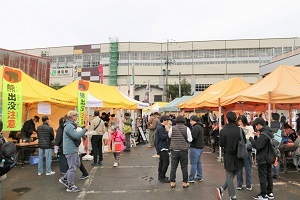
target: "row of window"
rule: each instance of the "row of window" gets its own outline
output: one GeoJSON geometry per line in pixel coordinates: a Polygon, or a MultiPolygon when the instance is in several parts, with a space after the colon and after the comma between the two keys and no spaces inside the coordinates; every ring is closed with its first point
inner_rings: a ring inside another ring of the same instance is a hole
{"type": "MultiPolygon", "coordinates": [[[[193,62],[175,62],[171,65],[204,65],[221,64],[249,64],[258,63],[265,64],[270,62],[272,60],[260,60],[262,61],[256,60],[239,60],[237,61],[211,61],[193,62]]],[[[134,63],[134,66],[160,66],[165,65],[164,63],[134,63]]],[[[119,66],[128,66],[128,63],[119,63],[119,66]]],[[[107,65],[103,65],[105,66],[109,66],[108,63],[107,65]]]]}
{"type": "Polygon", "coordinates": [[[211,84],[195,84],[195,90],[196,92],[201,91],[203,91],[207,89],[211,84]]]}
{"type": "MultiPolygon", "coordinates": [[[[267,59],[265,60],[246,60],[228,61],[211,61],[193,62],[175,62],[171,64],[174,65],[184,65],[182,66],[191,65],[207,65],[226,64],[259,64],[260,62],[260,65],[268,63],[272,61],[267,59]]],[[[99,61],[93,61],[91,62],[77,62],[78,67],[82,67],[86,68],[91,67],[98,67],[100,63],[99,61]]],[[[137,62],[139,63],[134,63],[134,66],[159,66],[166,65],[163,63],[141,63],[137,62]]],[[[119,63],[118,66],[131,66],[131,64],[125,63],[119,63]]],[[[108,62],[107,64],[103,64],[104,67],[109,67],[109,66],[108,62]]],[[[56,68],[65,68],[64,66],[62,67],[57,66],[56,68]]],[[[54,67],[56,66],[51,66],[54,67]]]]}
{"type": "MultiPolygon", "coordinates": [[[[252,57],[275,57],[292,51],[293,47],[277,47],[275,48],[253,48],[231,49],[222,49],[200,50],[176,51],[170,51],[167,57],[167,52],[119,52],[119,60],[166,60],[167,58],[172,59],[186,59],[209,58],[235,58],[239,57],[243,58],[252,57]]],[[[72,62],[76,62],[80,60],[86,62],[96,61],[100,62],[100,60],[105,59],[109,60],[109,53],[94,53],[90,54],[77,55],[57,56],[51,56],[51,62],[53,63],[72,62]]],[[[300,49],[299,45],[293,49],[300,49]]]]}

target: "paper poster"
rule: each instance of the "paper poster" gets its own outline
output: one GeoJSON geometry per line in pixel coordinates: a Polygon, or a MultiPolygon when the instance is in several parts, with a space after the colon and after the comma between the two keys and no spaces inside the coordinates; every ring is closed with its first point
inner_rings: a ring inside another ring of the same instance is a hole
{"type": "Polygon", "coordinates": [[[3,130],[6,131],[14,131],[21,130],[22,124],[21,125],[22,119],[22,105],[23,101],[22,96],[22,84],[21,80],[22,78],[22,74],[21,70],[13,68],[8,67],[4,67],[3,72],[2,87],[2,112],[3,130]]]}
{"type": "Polygon", "coordinates": [[[38,114],[51,115],[51,104],[49,103],[45,103],[39,102],[38,105],[38,114]]]}

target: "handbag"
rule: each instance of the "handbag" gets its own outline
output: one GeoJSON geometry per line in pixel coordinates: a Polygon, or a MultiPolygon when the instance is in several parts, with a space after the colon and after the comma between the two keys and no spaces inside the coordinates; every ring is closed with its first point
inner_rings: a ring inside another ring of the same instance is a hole
{"type": "Polygon", "coordinates": [[[252,145],[249,139],[247,139],[246,142],[246,146],[248,151],[252,151],[252,145]]]}
{"type": "Polygon", "coordinates": [[[112,141],[112,151],[115,152],[119,152],[123,151],[122,146],[124,145],[122,143],[124,142],[118,142],[114,141],[113,143],[112,141]]]}
{"type": "Polygon", "coordinates": [[[241,127],[240,130],[240,134],[241,140],[239,140],[238,145],[237,153],[237,157],[240,158],[244,159],[248,157],[248,151],[246,145],[246,141],[245,143],[244,138],[242,134],[243,134],[242,131],[241,127]]]}

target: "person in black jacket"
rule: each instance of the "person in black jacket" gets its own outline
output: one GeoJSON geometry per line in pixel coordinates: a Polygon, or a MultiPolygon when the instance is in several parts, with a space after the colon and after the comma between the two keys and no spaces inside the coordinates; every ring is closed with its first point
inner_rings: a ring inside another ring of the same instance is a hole
{"type": "Polygon", "coordinates": [[[32,134],[36,134],[37,132],[36,127],[35,129],[35,124],[39,122],[40,117],[38,116],[34,116],[32,119],[25,121],[21,130],[20,139],[22,139],[26,141],[27,142],[31,141],[30,140],[30,138],[32,134]]]}
{"type": "Polygon", "coordinates": [[[267,163],[266,158],[266,157],[268,153],[268,146],[270,142],[267,136],[266,136],[262,134],[266,134],[270,136],[270,138],[273,138],[273,134],[271,129],[267,126],[265,120],[262,118],[256,118],[253,123],[256,128],[257,132],[254,132],[254,140],[251,136],[249,139],[253,147],[257,150],[256,155],[256,161],[258,165],[258,172],[260,183],[260,193],[252,199],[266,200],[270,199],[274,199],[273,190],[272,168],[271,164],[267,163]]]}
{"type": "Polygon", "coordinates": [[[190,150],[189,154],[190,158],[190,163],[191,167],[190,169],[189,182],[194,184],[195,180],[199,181],[203,181],[202,174],[202,167],[201,156],[203,151],[204,141],[204,131],[202,125],[199,121],[199,117],[195,115],[194,115],[190,117],[190,123],[192,127],[192,131],[191,132],[193,140],[192,141],[190,145],[190,150]],[[196,171],[197,172],[197,176],[195,179],[196,171]]]}
{"type": "Polygon", "coordinates": [[[170,183],[170,180],[165,175],[167,171],[169,164],[169,146],[170,146],[167,128],[169,118],[166,116],[162,116],[160,119],[161,124],[158,124],[155,137],[155,145],[157,153],[160,157],[159,156],[158,175],[158,180],[163,183],[170,183]]]}
{"type": "Polygon", "coordinates": [[[210,132],[210,138],[212,153],[216,152],[215,151],[216,145],[219,141],[219,123],[216,121],[214,121],[212,125],[212,128],[210,132]]]}
{"type": "Polygon", "coordinates": [[[220,136],[219,143],[220,147],[223,147],[224,155],[224,167],[226,171],[226,179],[222,187],[216,188],[217,198],[218,200],[222,199],[222,197],[224,190],[228,188],[228,192],[231,200],[235,200],[236,198],[234,184],[233,179],[237,175],[239,168],[240,170],[243,166],[243,159],[238,158],[237,155],[238,144],[241,139],[241,135],[246,142],[246,138],[244,133],[241,128],[240,128],[236,125],[236,121],[237,117],[235,112],[230,111],[226,115],[227,121],[228,119],[228,123],[220,132],[220,136]]]}
{"type": "Polygon", "coordinates": [[[63,153],[63,134],[64,124],[66,120],[66,114],[65,116],[59,119],[59,126],[56,132],[56,136],[55,140],[54,145],[58,147],[58,155],[59,159],[60,169],[61,174],[65,174],[67,172],[68,168],[67,160],[64,154],[63,153]]]}
{"type": "Polygon", "coordinates": [[[55,172],[51,170],[52,154],[52,142],[54,139],[54,132],[53,128],[49,126],[49,117],[47,116],[43,116],[42,119],[43,124],[41,125],[37,128],[38,142],[39,154],[38,171],[38,175],[42,175],[43,173],[43,162],[44,154],[46,154],[46,175],[51,175],[55,174],[55,172]]]}

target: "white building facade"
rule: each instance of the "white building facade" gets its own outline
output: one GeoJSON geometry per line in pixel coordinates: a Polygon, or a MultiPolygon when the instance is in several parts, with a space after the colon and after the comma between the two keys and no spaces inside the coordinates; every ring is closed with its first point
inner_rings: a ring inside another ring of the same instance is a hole
{"type": "MultiPolygon", "coordinates": [[[[255,83],[259,78],[259,70],[260,66],[270,63],[276,57],[300,49],[300,38],[272,38],[268,39],[219,40],[211,41],[166,42],[162,43],[140,42],[118,42],[117,55],[117,68],[113,69],[117,74],[116,79],[117,85],[122,86],[133,84],[133,73],[134,75],[134,85],[139,86],[146,85],[150,80],[150,84],[163,88],[165,84],[174,84],[179,82],[179,73],[181,73],[181,79],[185,78],[192,85],[192,92],[203,91],[210,85],[223,80],[233,77],[238,77],[250,83],[255,83]]],[[[110,65],[112,52],[110,43],[99,44],[57,47],[19,50],[19,52],[36,55],[46,55],[51,58],[50,77],[50,85],[56,84],[65,85],[69,83],[77,77],[90,76],[90,81],[100,82],[100,76],[97,69],[93,72],[83,71],[87,68],[98,68],[99,64],[103,66],[103,83],[108,84],[111,77],[112,70],[110,65]]]]}

